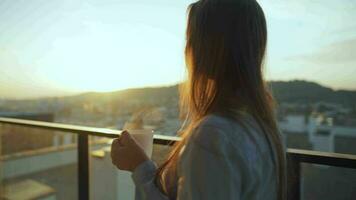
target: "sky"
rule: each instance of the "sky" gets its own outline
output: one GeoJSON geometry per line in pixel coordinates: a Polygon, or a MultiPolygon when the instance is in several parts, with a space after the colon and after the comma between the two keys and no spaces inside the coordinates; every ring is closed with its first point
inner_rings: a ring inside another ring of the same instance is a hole
{"type": "MultiPolygon", "coordinates": [[[[66,95],[89,91],[111,91],[129,88],[168,85],[183,81],[186,74],[183,53],[185,39],[186,9],[191,0],[82,0],[0,0],[0,98],[14,98],[19,99],[66,95]]],[[[356,90],[356,27],[356,1],[352,0],[259,0],[267,18],[268,30],[268,45],[266,61],[266,75],[268,80],[286,80],[303,79],[316,82],[335,89],[349,89],[356,90]]]]}

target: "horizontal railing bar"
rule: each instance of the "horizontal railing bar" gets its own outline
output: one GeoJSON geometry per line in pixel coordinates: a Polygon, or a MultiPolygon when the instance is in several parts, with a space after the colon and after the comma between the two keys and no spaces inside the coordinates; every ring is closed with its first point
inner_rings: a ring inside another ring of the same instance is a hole
{"type": "Polygon", "coordinates": [[[122,131],[109,129],[92,127],[88,127],[76,125],[63,124],[57,123],[47,122],[28,120],[9,118],[0,118],[0,123],[8,124],[13,125],[17,125],[34,128],[59,131],[68,132],[76,134],[81,134],[106,137],[113,138],[119,137],[117,136],[121,134],[121,132],[122,131]]]}
{"type": "Polygon", "coordinates": [[[323,152],[310,150],[294,149],[288,149],[287,152],[289,157],[290,157],[300,163],[307,163],[325,165],[339,167],[351,168],[356,169],[356,155],[346,154],[327,152],[323,152]]]}
{"type": "MultiPolygon", "coordinates": [[[[113,138],[117,138],[121,134],[122,130],[117,130],[102,128],[91,127],[75,125],[64,124],[58,123],[27,120],[11,118],[0,118],[0,123],[6,124],[23,126],[27,127],[43,129],[50,130],[67,132],[75,134],[82,134],[94,136],[113,138]]],[[[154,135],[154,144],[171,145],[175,142],[181,139],[178,137],[172,136],[158,135],[154,135]]]]}
{"type": "Polygon", "coordinates": [[[180,141],[181,139],[180,137],[174,136],[157,135],[154,135],[154,144],[167,145],[172,145],[176,142],[180,141]]]}
{"type": "MultiPolygon", "coordinates": [[[[25,126],[34,128],[47,129],[59,131],[68,132],[76,134],[83,134],[87,135],[105,137],[112,138],[116,138],[120,135],[122,131],[103,128],[88,127],[84,126],[72,125],[56,123],[28,120],[9,118],[0,118],[0,123],[15,125],[25,126]]],[[[309,163],[326,165],[343,167],[352,168],[356,168],[356,155],[342,154],[338,153],[322,152],[308,150],[292,149],[287,150],[288,155],[299,162],[305,163],[309,163]]],[[[164,145],[171,145],[180,140],[180,138],[175,136],[154,135],[154,143],[164,145]]]]}

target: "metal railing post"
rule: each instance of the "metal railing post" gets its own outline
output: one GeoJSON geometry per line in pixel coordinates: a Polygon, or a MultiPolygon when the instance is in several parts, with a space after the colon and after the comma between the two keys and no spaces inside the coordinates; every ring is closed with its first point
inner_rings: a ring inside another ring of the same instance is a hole
{"type": "MultiPolygon", "coordinates": [[[[3,195],[3,185],[4,187],[3,183],[4,185],[3,180],[3,170],[2,166],[3,166],[2,160],[0,160],[0,197],[4,196],[3,195]]],[[[0,123],[0,158],[2,155],[2,135],[4,130],[3,129],[4,127],[2,123],[0,123]]]]}
{"type": "Polygon", "coordinates": [[[301,164],[299,160],[297,158],[290,154],[287,154],[287,199],[290,200],[300,200],[301,198],[301,164]]]}
{"type": "Polygon", "coordinates": [[[78,199],[81,200],[89,200],[89,150],[88,135],[83,134],[79,134],[78,137],[78,146],[77,144],[78,152],[78,170],[77,168],[78,174],[78,199]]]}

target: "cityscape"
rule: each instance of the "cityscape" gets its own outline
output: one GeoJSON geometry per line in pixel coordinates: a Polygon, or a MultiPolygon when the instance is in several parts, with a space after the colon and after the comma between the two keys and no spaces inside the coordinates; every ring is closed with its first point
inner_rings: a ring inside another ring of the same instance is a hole
{"type": "MultiPolygon", "coordinates": [[[[106,93],[88,93],[71,96],[24,100],[1,100],[0,107],[0,116],[86,126],[122,130],[133,124],[138,124],[141,128],[154,130],[154,133],[159,135],[176,136],[183,120],[179,119],[178,98],[178,85],[163,87],[129,89],[121,91],[106,93]]],[[[312,82],[296,80],[287,82],[270,82],[270,88],[276,99],[278,123],[287,147],[291,148],[350,154],[356,154],[356,91],[335,91],[312,82]]],[[[76,145],[77,139],[75,135],[70,133],[31,129],[17,126],[4,125],[1,130],[3,174],[2,178],[5,184],[4,194],[7,199],[22,198],[33,195],[33,199],[75,199],[77,194],[76,185],[76,145]],[[22,188],[20,193],[8,192],[8,197],[5,192],[17,188],[22,188]]],[[[129,173],[117,170],[112,166],[109,154],[111,140],[97,137],[91,137],[91,198],[96,199],[133,199],[135,192],[129,173]]],[[[356,174],[352,170],[316,165],[304,165],[303,170],[303,199],[335,199],[335,195],[344,194],[343,200],[356,195],[356,174]],[[343,186],[338,186],[341,181],[343,186]],[[333,192],[329,192],[332,186],[333,192]]],[[[161,145],[154,145],[153,158],[159,164],[167,155],[169,148],[161,145]]]]}
{"type": "MultiPolygon", "coordinates": [[[[195,1],[139,0],[122,1],[112,0],[87,0],[83,1],[63,0],[42,1],[38,0],[0,0],[0,199],[1,200],[74,200],[78,199],[105,200],[134,200],[136,191],[129,172],[119,170],[112,165],[110,154],[112,139],[91,135],[83,142],[76,131],[65,131],[4,123],[1,119],[10,120],[20,119],[47,122],[52,125],[74,127],[83,130],[117,131],[127,129],[142,129],[153,130],[156,138],[164,138],[171,144],[185,120],[179,113],[179,84],[188,78],[184,52],[185,52],[188,6],[195,1]],[[85,184],[89,198],[80,198],[81,182],[85,184]],[[80,159],[88,155],[87,170],[80,168],[80,159]],[[84,178],[78,178],[82,173],[89,177],[89,182],[84,178]],[[83,148],[86,153],[81,152],[80,144],[90,145],[83,148]]],[[[325,0],[321,1],[299,0],[257,0],[263,10],[267,25],[268,39],[263,66],[263,72],[276,102],[275,113],[283,141],[287,149],[288,186],[295,181],[299,185],[293,185],[300,195],[291,199],[312,200],[356,200],[356,169],[345,164],[356,166],[356,11],[356,0],[325,0]],[[293,163],[291,151],[302,151],[301,156],[324,155],[319,161],[336,159],[335,163],[311,162],[293,163]],[[290,176],[289,171],[297,171],[298,177],[290,176]]],[[[167,158],[171,146],[166,143],[154,143],[151,159],[159,165],[167,158]]]]}

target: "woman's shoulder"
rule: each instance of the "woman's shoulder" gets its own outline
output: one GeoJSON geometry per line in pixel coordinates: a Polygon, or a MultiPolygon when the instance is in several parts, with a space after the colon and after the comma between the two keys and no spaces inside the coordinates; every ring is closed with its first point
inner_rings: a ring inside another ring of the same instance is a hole
{"type": "Polygon", "coordinates": [[[191,141],[200,146],[206,149],[211,152],[220,153],[227,150],[231,145],[238,145],[238,138],[236,138],[237,134],[233,134],[238,131],[241,135],[244,130],[241,124],[237,121],[221,115],[212,114],[207,116],[196,126],[191,135],[191,141]]]}
{"type": "Polygon", "coordinates": [[[235,118],[226,117],[221,115],[212,114],[205,117],[193,131],[191,137],[191,141],[210,151],[217,152],[223,152],[230,151],[235,152],[256,151],[256,148],[263,148],[264,150],[265,142],[264,135],[256,122],[251,115],[242,115],[235,118]]]}
{"type": "Polygon", "coordinates": [[[205,116],[199,124],[200,127],[210,127],[223,128],[230,125],[231,121],[229,118],[221,115],[215,114],[210,114],[206,116],[205,116]]]}
{"type": "Polygon", "coordinates": [[[208,137],[215,137],[219,136],[228,137],[233,134],[230,133],[232,132],[241,132],[246,131],[246,126],[244,125],[248,119],[247,116],[242,116],[242,115],[233,119],[233,118],[220,115],[216,114],[210,114],[203,118],[200,123],[196,126],[193,132],[194,136],[199,138],[200,139],[208,137]]]}

